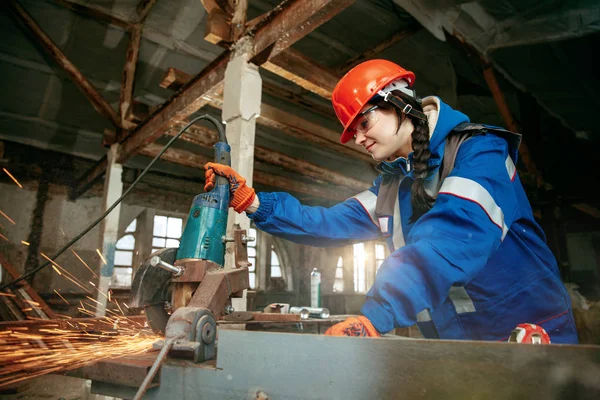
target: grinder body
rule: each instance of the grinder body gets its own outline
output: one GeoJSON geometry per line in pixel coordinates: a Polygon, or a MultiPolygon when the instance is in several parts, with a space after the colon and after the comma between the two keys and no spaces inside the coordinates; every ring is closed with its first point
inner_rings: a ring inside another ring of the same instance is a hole
{"type": "MultiPolygon", "coordinates": [[[[214,188],[209,192],[199,194],[194,198],[180,243],[176,258],[178,260],[198,259],[211,261],[222,266],[224,265],[225,243],[223,239],[226,235],[228,212],[230,200],[229,181],[226,177],[217,176],[214,188]]],[[[214,145],[215,157],[215,162],[227,165],[231,165],[230,152],[230,146],[223,142],[219,142],[214,145]]]]}

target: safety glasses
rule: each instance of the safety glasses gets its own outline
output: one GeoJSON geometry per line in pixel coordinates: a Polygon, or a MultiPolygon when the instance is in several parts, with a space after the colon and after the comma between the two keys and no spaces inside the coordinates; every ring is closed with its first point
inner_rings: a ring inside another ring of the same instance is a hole
{"type": "Polygon", "coordinates": [[[349,128],[354,134],[363,134],[370,130],[378,120],[378,113],[374,111],[379,107],[375,105],[360,113],[355,119],[352,124],[349,128]]]}

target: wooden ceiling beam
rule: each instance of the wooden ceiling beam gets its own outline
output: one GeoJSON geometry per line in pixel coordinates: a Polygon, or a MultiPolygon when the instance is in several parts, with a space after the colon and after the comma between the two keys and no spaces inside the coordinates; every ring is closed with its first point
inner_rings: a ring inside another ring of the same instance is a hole
{"type": "Polygon", "coordinates": [[[325,67],[318,64],[312,60],[298,52],[292,49],[288,49],[261,65],[265,69],[294,83],[301,87],[329,100],[335,87],[341,76],[325,67]]]}
{"type": "Polygon", "coordinates": [[[66,56],[62,51],[27,12],[16,0],[9,0],[8,6],[19,20],[39,42],[45,50],[67,74],[99,113],[106,118],[117,128],[121,128],[121,122],[116,112],[98,92],[81,72],[66,56]]]}
{"type": "Polygon", "coordinates": [[[364,61],[371,59],[375,57],[385,50],[417,32],[422,28],[416,27],[407,29],[397,32],[390,37],[369,50],[350,59],[337,69],[337,71],[341,76],[357,65],[364,61]]]}
{"type": "MultiPolygon", "coordinates": [[[[331,185],[326,186],[315,184],[310,184],[265,172],[255,169],[253,179],[254,182],[259,184],[278,188],[286,191],[290,191],[330,200],[342,201],[349,197],[344,194],[350,194],[346,190],[332,189],[331,185]]],[[[161,159],[167,161],[182,165],[199,169],[203,169],[206,163],[212,161],[210,158],[185,150],[170,148],[162,155],[161,159]]],[[[162,150],[162,146],[155,143],[151,143],[139,151],[139,153],[150,157],[154,157],[162,150]]]]}
{"type": "MultiPolygon", "coordinates": [[[[302,160],[259,146],[255,146],[255,158],[257,161],[283,168],[290,171],[324,182],[332,183],[347,188],[354,193],[362,192],[370,187],[372,183],[359,180],[302,160]]],[[[208,128],[198,125],[189,128],[181,137],[182,140],[204,147],[210,148],[219,140],[217,132],[208,128]]],[[[165,134],[173,137],[179,130],[185,126],[185,122],[179,123],[165,134]]]]}
{"type": "Polygon", "coordinates": [[[140,0],[136,7],[136,22],[139,23],[143,23],[147,17],[150,11],[156,2],[158,0],[140,0]]]}
{"type": "MultiPolygon", "coordinates": [[[[257,120],[257,124],[281,131],[289,135],[315,144],[369,163],[373,163],[373,159],[360,148],[353,145],[354,144],[343,145],[339,142],[340,134],[287,112],[281,110],[262,102],[261,107],[261,115],[257,120]]],[[[160,86],[166,88],[175,89],[188,82],[191,76],[182,71],[173,68],[169,68],[160,86]]],[[[214,96],[207,96],[208,104],[218,109],[222,109],[223,105],[222,95],[216,95],[214,96]]]]}
{"type": "MultiPolygon", "coordinates": [[[[153,142],[171,127],[174,122],[184,120],[207,103],[206,98],[222,92],[225,69],[232,53],[228,50],[224,52],[206,67],[179,91],[168,100],[121,142],[118,158],[118,162],[122,163],[148,144],[153,142]]],[[[301,0],[285,0],[239,40],[249,39],[253,44],[250,56],[255,55],[260,55],[262,60],[266,61],[270,58],[275,56],[312,31],[354,2],[354,0],[316,0],[308,2],[301,0]]],[[[89,176],[82,176],[83,181],[95,180],[95,176],[89,176]]],[[[93,169],[91,173],[98,173],[93,169]]]]}
{"type": "Polygon", "coordinates": [[[71,0],[49,0],[80,15],[84,15],[93,19],[120,27],[125,30],[129,29],[132,23],[109,13],[94,5],[87,4],[80,0],[79,2],[71,0]]]}
{"type": "Polygon", "coordinates": [[[119,107],[121,123],[123,130],[116,136],[119,140],[126,136],[129,130],[136,126],[131,122],[132,118],[131,112],[133,99],[135,76],[144,26],[144,22],[156,0],[140,0],[136,8],[136,19],[138,23],[132,25],[129,31],[130,40],[129,40],[123,72],[120,96],[119,107]]]}
{"type": "MultiPolygon", "coordinates": [[[[209,102],[207,98],[213,97],[218,93],[222,92],[225,70],[231,55],[231,51],[226,51],[206,67],[163,105],[125,139],[120,148],[119,162],[126,160],[140,148],[153,142],[165,132],[172,120],[183,120],[209,102]]],[[[252,54],[258,54],[270,47],[269,57],[275,56],[293,43],[290,38],[286,38],[281,44],[279,40],[284,32],[291,32],[296,41],[316,28],[326,20],[323,14],[325,9],[327,18],[334,17],[330,7],[351,3],[351,0],[323,0],[308,2],[297,0],[287,0],[277,7],[283,9],[275,17],[270,19],[264,24],[258,24],[259,28],[252,32],[254,44],[252,54]],[[303,27],[302,33],[297,33],[297,27],[303,27]]],[[[337,12],[341,12],[342,8],[336,8],[337,12]]]]}

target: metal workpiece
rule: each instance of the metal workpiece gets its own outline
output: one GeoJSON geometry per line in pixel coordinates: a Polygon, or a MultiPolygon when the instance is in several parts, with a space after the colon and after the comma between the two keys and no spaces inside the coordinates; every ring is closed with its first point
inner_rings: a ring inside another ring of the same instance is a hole
{"type": "Polygon", "coordinates": [[[173,274],[174,277],[178,277],[182,275],[184,272],[184,268],[176,266],[169,264],[164,261],[158,256],[152,256],[150,259],[150,265],[152,266],[161,268],[173,274]]]}
{"type": "MultiPolygon", "coordinates": [[[[579,400],[600,398],[600,346],[572,345],[536,345],[487,342],[427,340],[423,339],[334,337],[317,335],[230,330],[220,328],[216,366],[210,363],[197,364],[167,361],[162,368],[160,386],[148,390],[145,400],[184,398],[204,399],[225,398],[254,399],[260,391],[272,399],[496,399],[567,398],[579,400]]],[[[106,395],[119,395],[114,386],[112,391],[99,392],[106,395]]]]}
{"type": "Polygon", "coordinates": [[[222,316],[229,300],[231,296],[249,287],[249,282],[248,269],[244,267],[240,268],[214,271],[207,273],[192,297],[188,305],[192,307],[204,308],[210,310],[216,318],[222,316]]]}

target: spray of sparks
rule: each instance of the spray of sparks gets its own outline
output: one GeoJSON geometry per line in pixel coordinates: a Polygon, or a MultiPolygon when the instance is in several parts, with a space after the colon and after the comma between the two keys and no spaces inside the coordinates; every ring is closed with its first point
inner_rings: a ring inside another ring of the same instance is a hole
{"type": "Polygon", "coordinates": [[[67,320],[61,321],[53,320],[33,326],[14,326],[0,332],[0,389],[13,385],[19,382],[46,374],[64,372],[107,359],[138,355],[152,350],[152,344],[159,338],[149,333],[141,331],[137,322],[123,318],[104,317],[98,321],[92,331],[80,326],[89,324],[79,322],[76,326],[67,320]]]}
{"type": "MultiPolygon", "coordinates": [[[[160,338],[152,333],[140,319],[126,317],[122,305],[128,310],[127,304],[121,304],[112,295],[111,291],[103,292],[90,281],[85,282],[43,253],[39,254],[50,263],[53,269],[58,275],[74,284],[84,291],[85,300],[79,301],[79,306],[72,304],[55,289],[55,294],[68,305],[75,305],[79,314],[88,317],[96,317],[97,313],[105,316],[100,318],[74,319],[70,316],[54,313],[58,319],[50,320],[39,318],[44,315],[41,305],[34,301],[28,300],[10,289],[0,293],[0,297],[13,302],[28,321],[21,323],[0,324],[0,390],[25,380],[51,373],[58,373],[79,368],[103,360],[138,355],[152,350],[152,344],[160,338]],[[107,306],[112,303],[116,307],[112,309],[107,306]],[[104,300],[100,295],[106,299],[103,304],[99,300],[104,300]]],[[[99,277],[76,252],[72,250],[75,257],[97,278],[99,277]]],[[[13,224],[16,222],[0,210],[0,215],[13,224]]],[[[107,264],[101,252],[97,249],[102,261],[107,264]]],[[[0,233],[0,239],[8,239],[0,233]]],[[[25,241],[20,242],[25,245],[30,245],[25,241]]]]}

